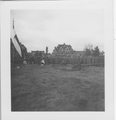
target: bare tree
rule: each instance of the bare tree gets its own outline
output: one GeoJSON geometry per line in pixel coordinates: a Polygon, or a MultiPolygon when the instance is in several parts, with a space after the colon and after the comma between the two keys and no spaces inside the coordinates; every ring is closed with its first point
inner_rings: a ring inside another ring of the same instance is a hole
{"type": "Polygon", "coordinates": [[[92,54],[93,49],[93,45],[91,44],[87,44],[89,45],[86,45],[84,49],[85,53],[85,56],[91,56],[92,54]]]}

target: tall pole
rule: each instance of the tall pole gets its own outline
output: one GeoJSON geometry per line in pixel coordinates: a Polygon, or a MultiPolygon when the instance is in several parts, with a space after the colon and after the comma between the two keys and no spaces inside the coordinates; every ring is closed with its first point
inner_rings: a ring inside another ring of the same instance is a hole
{"type": "Polygon", "coordinates": [[[48,53],[48,47],[46,47],[46,56],[48,53]]]}
{"type": "Polygon", "coordinates": [[[13,19],[13,30],[14,28],[14,17],[13,19]]]}
{"type": "MultiPolygon", "coordinates": [[[[13,45],[12,40],[14,38],[11,38],[11,54],[13,54],[13,60],[12,63],[14,68],[15,60],[14,62],[15,58],[15,49],[13,45]]],[[[13,30],[14,28],[14,17],[13,19],[13,30]]]]}

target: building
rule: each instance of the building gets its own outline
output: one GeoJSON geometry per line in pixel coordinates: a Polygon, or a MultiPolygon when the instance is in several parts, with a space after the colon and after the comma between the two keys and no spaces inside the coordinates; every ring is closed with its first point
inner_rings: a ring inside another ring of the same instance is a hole
{"type": "Polygon", "coordinates": [[[60,44],[56,47],[54,49],[52,53],[52,55],[58,56],[69,55],[67,54],[72,54],[74,50],[72,49],[71,45],[67,45],[64,43],[65,44],[60,44]]]}
{"type": "Polygon", "coordinates": [[[44,51],[40,51],[36,50],[38,51],[31,51],[31,56],[37,56],[35,57],[40,56],[42,56],[40,57],[44,56],[45,52],[44,51]]]}
{"type": "Polygon", "coordinates": [[[77,51],[73,50],[72,46],[71,45],[67,45],[64,43],[65,44],[60,44],[56,47],[54,49],[52,53],[53,56],[58,57],[72,57],[83,56],[84,54],[84,52],[82,51],[77,51]]]}

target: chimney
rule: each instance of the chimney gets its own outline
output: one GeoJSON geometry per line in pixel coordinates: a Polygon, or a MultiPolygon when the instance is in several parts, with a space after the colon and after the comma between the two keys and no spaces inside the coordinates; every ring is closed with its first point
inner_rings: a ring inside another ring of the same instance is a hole
{"type": "Polygon", "coordinates": [[[46,47],[46,56],[48,53],[48,47],[46,47]]]}

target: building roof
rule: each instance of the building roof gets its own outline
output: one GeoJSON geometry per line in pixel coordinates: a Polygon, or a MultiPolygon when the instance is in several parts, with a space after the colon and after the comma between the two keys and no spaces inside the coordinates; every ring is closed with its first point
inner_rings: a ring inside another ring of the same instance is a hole
{"type": "Polygon", "coordinates": [[[73,50],[72,46],[70,45],[68,45],[64,43],[65,44],[59,44],[57,45],[59,46],[55,47],[54,48],[52,55],[58,56],[56,55],[61,56],[63,55],[64,56],[71,56],[73,57],[76,56],[74,57],[79,56],[83,56],[84,55],[84,51],[77,51],[73,50]]]}
{"type": "Polygon", "coordinates": [[[58,46],[54,48],[53,53],[53,54],[64,53],[69,53],[73,51],[72,47],[70,46],[72,45],[66,45],[65,43],[63,44],[58,44],[58,46]]]}

